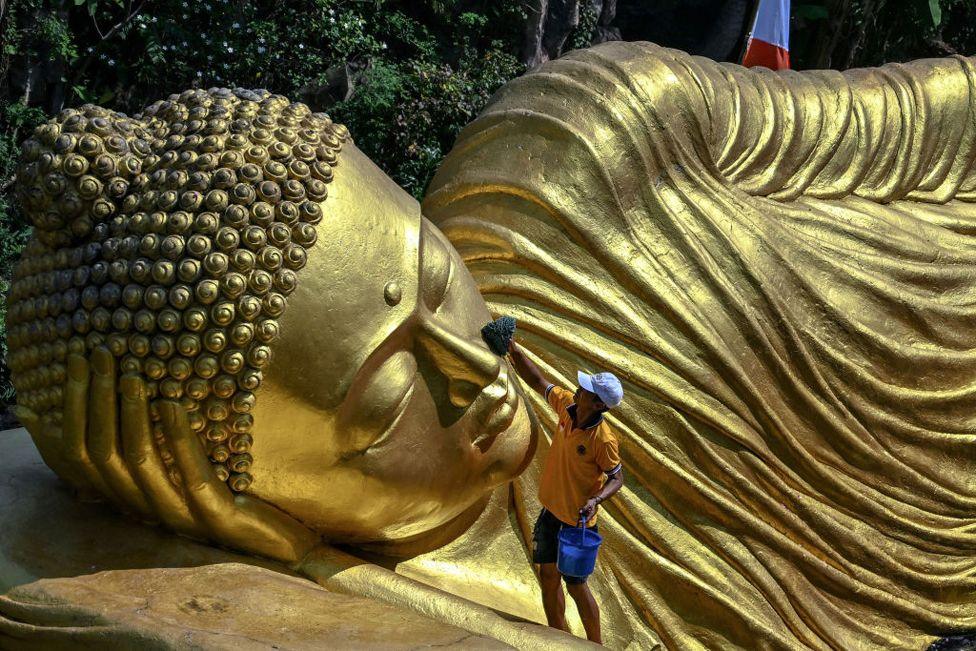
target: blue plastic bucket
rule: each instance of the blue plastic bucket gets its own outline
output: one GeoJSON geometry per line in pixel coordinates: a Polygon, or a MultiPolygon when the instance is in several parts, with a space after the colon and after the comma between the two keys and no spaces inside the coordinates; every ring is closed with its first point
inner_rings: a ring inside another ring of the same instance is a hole
{"type": "Polygon", "coordinates": [[[563,527],[558,535],[558,547],[557,568],[562,575],[584,578],[588,576],[593,572],[599,548],[602,541],[602,536],[593,530],[582,527],[563,527]]]}

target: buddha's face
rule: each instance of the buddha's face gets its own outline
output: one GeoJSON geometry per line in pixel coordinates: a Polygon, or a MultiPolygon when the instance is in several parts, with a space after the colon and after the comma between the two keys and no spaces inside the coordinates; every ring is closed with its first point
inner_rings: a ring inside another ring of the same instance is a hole
{"type": "Polygon", "coordinates": [[[444,236],[420,214],[419,205],[350,144],[343,152],[326,204],[326,218],[317,226],[318,236],[281,320],[282,335],[273,348],[274,359],[263,381],[255,410],[253,483],[250,492],[275,505],[331,539],[348,542],[402,540],[433,531],[478,504],[491,488],[515,476],[526,464],[534,446],[512,368],[484,345],[479,330],[491,318],[470,274],[444,236]]]}

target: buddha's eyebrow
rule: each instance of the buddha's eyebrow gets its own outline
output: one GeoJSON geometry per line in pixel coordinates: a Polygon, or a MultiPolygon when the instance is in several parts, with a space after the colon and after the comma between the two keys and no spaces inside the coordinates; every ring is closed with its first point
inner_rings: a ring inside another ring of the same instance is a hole
{"type": "Polygon", "coordinates": [[[452,283],[455,275],[454,260],[447,245],[433,233],[427,233],[421,242],[420,259],[420,272],[419,276],[421,284],[420,290],[423,295],[423,300],[427,307],[433,311],[439,308],[443,302],[452,283]]]}
{"type": "Polygon", "coordinates": [[[444,284],[436,303],[438,308],[444,301],[449,291],[455,276],[455,265],[453,257],[449,256],[448,261],[447,279],[444,284]]]}

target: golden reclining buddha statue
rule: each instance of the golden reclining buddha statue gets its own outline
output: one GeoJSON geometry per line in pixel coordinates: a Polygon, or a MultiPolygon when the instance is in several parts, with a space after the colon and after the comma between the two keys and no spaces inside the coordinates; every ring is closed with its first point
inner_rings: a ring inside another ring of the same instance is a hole
{"type": "MultiPolygon", "coordinates": [[[[459,138],[420,206],[373,165],[327,117],[265,91],[192,90],[155,104],[133,118],[92,106],[63,112],[27,141],[17,187],[35,228],[9,295],[9,357],[22,418],[45,462],[83,496],[100,496],[144,521],[262,559],[265,566],[310,577],[332,592],[387,604],[525,649],[582,643],[529,622],[545,622],[529,560],[539,466],[555,423],[545,403],[519,387],[509,363],[490,352],[478,333],[493,313],[517,317],[520,343],[550,376],[571,387],[577,368],[612,371],[624,380],[627,399],[611,416],[629,481],[600,519],[605,546],[591,584],[603,609],[606,644],[613,648],[923,649],[936,638],[976,629],[976,422],[972,418],[976,372],[976,71],[963,57],[846,71],[773,72],[723,64],[647,44],[616,42],[569,54],[507,84],[459,138]]],[[[0,633],[27,639],[38,631],[14,596],[0,602],[0,633]]]]}

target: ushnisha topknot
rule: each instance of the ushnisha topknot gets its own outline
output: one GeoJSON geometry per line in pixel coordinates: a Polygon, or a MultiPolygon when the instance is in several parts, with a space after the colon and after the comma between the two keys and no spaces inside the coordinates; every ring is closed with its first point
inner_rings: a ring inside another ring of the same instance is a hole
{"type": "MultiPolygon", "coordinates": [[[[288,295],[293,291],[324,212],[327,189],[348,131],[324,114],[265,90],[217,89],[187,91],[155,103],[133,118],[92,105],[66,110],[38,128],[24,144],[16,183],[20,201],[35,230],[16,269],[8,298],[9,364],[19,403],[49,421],[60,422],[67,356],[105,345],[117,359],[120,373],[141,373],[148,382],[151,398],[178,399],[188,411],[191,425],[204,438],[215,469],[234,491],[244,491],[251,483],[252,410],[288,295]]],[[[167,445],[156,430],[163,460],[171,460],[167,445]]]]}

